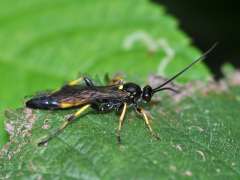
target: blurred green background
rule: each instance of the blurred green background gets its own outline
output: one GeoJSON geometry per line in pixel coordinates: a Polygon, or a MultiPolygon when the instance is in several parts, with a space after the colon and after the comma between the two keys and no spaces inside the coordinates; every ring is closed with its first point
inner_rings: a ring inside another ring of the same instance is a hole
{"type": "MultiPolygon", "coordinates": [[[[196,49],[189,47],[191,41],[178,28],[178,24],[175,19],[165,14],[164,8],[156,5],[146,0],[137,1],[133,0],[129,1],[125,0],[112,1],[106,0],[99,1],[77,0],[27,0],[23,1],[15,0],[10,0],[6,1],[0,1],[0,72],[1,76],[0,97],[1,124],[0,129],[0,145],[7,141],[6,134],[3,129],[3,124],[4,120],[3,113],[5,109],[11,108],[24,107],[24,97],[33,95],[37,92],[50,89],[54,89],[66,82],[77,77],[79,73],[86,73],[93,77],[97,75],[102,76],[106,73],[113,74],[118,72],[122,72],[127,76],[127,80],[133,80],[143,84],[147,82],[147,78],[150,73],[156,73],[161,60],[166,56],[165,52],[160,48],[154,53],[150,53],[144,42],[136,42],[130,50],[124,49],[123,45],[127,37],[134,33],[143,32],[155,40],[164,39],[169,45],[175,54],[174,60],[166,66],[166,74],[171,75],[182,68],[200,54],[196,49]]],[[[207,73],[206,69],[201,66],[196,66],[194,72],[187,72],[182,78],[202,79],[207,73]]]]}

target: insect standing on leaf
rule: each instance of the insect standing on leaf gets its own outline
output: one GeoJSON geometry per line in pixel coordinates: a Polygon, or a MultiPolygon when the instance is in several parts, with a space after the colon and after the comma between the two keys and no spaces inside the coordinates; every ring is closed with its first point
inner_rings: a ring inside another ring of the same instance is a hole
{"type": "Polygon", "coordinates": [[[82,77],[76,80],[72,81],[68,84],[64,86],[59,90],[53,92],[49,94],[43,95],[39,97],[35,97],[31,99],[26,102],[26,106],[29,108],[38,109],[47,109],[51,110],[64,109],[75,108],[79,107],[79,110],[68,118],[65,121],[54,133],[49,135],[49,136],[37,144],[39,145],[43,145],[60,133],[71,123],[77,119],[85,111],[90,108],[98,112],[105,112],[116,111],[121,112],[119,123],[116,134],[118,143],[121,143],[120,131],[121,131],[123,124],[125,115],[128,107],[132,107],[137,113],[141,114],[152,136],[159,140],[159,136],[153,130],[149,121],[149,118],[146,112],[140,105],[141,102],[150,102],[153,95],[160,91],[169,90],[175,92],[177,91],[167,86],[165,86],[186,71],[195,64],[200,61],[204,59],[209,52],[217,45],[215,44],[206,52],[204,54],[171,78],[156,88],[152,88],[151,86],[147,85],[142,89],[139,85],[129,82],[125,83],[121,78],[117,77],[111,80],[109,84],[105,86],[96,86],[90,79],[86,77],[82,77]],[[81,84],[82,81],[85,84],[81,84]]]}

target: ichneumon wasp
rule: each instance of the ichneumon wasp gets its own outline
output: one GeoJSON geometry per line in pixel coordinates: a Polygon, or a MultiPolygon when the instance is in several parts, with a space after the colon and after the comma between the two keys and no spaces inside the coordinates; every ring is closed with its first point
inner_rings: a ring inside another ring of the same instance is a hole
{"type": "Polygon", "coordinates": [[[120,134],[123,124],[125,115],[128,107],[132,107],[137,113],[141,114],[144,119],[147,126],[152,136],[159,140],[159,137],[153,130],[149,121],[149,118],[145,110],[139,105],[141,101],[150,102],[153,95],[160,91],[168,90],[176,92],[173,88],[165,86],[171,82],[186,71],[195,64],[205,58],[207,54],[215,48],[216,44],[215,44],[200,57],[172,77],[156,88],[153,88],[147,84],[142,90],[140,86],[135,83],[129,82],[124,83],[124,82],[121,78],[117,77],[111,80],[109,84],[105,86],[96,86],[90,79],[86,77],[82,77],[76,80],[72,81],[60,89],[49,94],[43,95],[39,97],[34,97],[26,102],[26,106],[29,108],[38,109],[48,109],[52,110],[74,108],[79,107],[79,110],[68,118],[65,121],[53,134],[51,134],[45,139],[38,143],[38,145],[42,145],[46,143],[54,137],[63,131],[66,127],[80,116],[85,111],[90,108],[98,112],[105,112],[116,111],[121,112],[119,119],[119,124],[117,130],[116,136],[119,143],[121,142],[120,134]],[[84,85],[80,84],[83,80],[84,85]]]}

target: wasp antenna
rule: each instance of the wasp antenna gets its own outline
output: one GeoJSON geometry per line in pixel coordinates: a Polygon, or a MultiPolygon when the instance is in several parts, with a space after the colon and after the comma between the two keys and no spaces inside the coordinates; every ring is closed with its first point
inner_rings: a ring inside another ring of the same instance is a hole
{"type": "Polygon", "coordinates": [[[218,42],[214,43],[211,47],[212,48],[210,48],[198,58],[189,65],[179,72],[172,77],[168,80],[166,81],[158,87],[154,89],[153,88],[153,93],[155,93],[161,90],[162,86],[163,88],[164,86],[172,81],[182,74],[190,68],[195,64],[200,61],[205,59],[208,54],[218,45],[218,42]]]}

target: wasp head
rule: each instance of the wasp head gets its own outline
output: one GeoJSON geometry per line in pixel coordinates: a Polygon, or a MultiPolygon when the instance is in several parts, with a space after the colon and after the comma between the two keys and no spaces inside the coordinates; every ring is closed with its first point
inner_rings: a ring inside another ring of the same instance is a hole
{"type": "Polygon", "coordinates": [[[142,99],[147,102],[150,102],[153,94],[153,90],[151,86],[148,85],[143,88],[142,99]]]}

